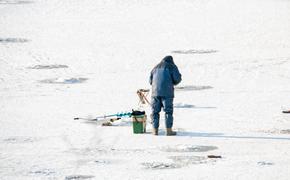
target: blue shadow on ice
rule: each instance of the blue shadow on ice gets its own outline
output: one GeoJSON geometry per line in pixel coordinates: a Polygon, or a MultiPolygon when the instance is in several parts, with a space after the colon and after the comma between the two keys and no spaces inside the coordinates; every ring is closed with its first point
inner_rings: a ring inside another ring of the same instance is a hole
{"type": "Polygon", "coordinates": [[[249,139],[266,140],[290,140],[290,137],[279,137],[261,136],[250,136],[244,135],[246,136],[234,135],[226,135],[222,133],[208,133],[190,132],[178,132],[178,136],[182,136],[197,137],[214,138],[234,139],[249,139]]]}
{"type": "Polygon", "coordinates": [[[190,104],[176,103],[178,104],[174,104],[174,108],[187,108],[202,109],[216,109],[216,107],[208,106],[203,106],[205,107],[199,106],[197,106],[190,104]]]}

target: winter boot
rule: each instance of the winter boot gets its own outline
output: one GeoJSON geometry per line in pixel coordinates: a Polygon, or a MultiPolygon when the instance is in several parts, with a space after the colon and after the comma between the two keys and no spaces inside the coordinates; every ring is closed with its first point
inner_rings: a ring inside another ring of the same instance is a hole
{"type": "Polygon", "coordinates": [[[171,129],[173,128],[166,128],[166,135],[169,136],[175,136],[177,133],[176,132],[171,129]]]}
{"type": "Polygon", "coordinates": [[[157,136],[158,134],[158,128],[153,128],[152,133],[152,134],[157,136]]]}

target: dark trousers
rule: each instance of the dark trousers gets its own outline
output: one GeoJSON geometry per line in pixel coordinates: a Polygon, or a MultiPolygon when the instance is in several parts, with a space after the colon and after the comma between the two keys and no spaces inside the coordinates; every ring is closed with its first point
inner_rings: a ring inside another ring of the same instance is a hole
{"type": "Polygon", "coordinates": [[[153,125],[153,128],[159,128],[159,122],[160,116],[159,114],[162,108],[165,113],[165,124],[166,128],[172,128],[173,124],[173,98],[156,96],[158,97],[152,97],[151,103],[152,105],[152,112],[151,117],[153,125]]]}

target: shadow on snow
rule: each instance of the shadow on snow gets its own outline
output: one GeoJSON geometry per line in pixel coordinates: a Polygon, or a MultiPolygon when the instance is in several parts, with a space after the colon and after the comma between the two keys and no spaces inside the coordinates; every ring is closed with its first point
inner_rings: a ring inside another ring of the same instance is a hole
{"type": "Polygon", "coordinates": [[[178,132],[178,136],[184,136],[197,137],[214,138],[234,139],[248,139],[265,140],[286,140],[290,141],[290,137],[278,137],[260,136],[250,136],[244,135],[246,136],[236,135],[226,135],[222,133],[208,133],[190,132],[178,132]]]}
{"type": "Polygon", "coordinates": [[[190,104],[176,103],[178,104],[174,104],[174,108],[187,108],[202,109],[216,109],[216,107],[207,106],[201,107],[203,106],[197,106],[190,104]]]}

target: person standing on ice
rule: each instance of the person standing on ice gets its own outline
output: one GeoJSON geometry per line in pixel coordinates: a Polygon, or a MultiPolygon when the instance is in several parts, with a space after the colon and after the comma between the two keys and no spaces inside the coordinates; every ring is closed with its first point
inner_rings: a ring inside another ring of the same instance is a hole
{"type": "Polygon", "coordinates": [[[151,104],[152,112],[151,117],[153,125],[153,135],[158,135],[159,122],[160,116],[159,114],[162,107],[165,114],[166,136],[176,135],[176,132],[172,130],[173,122],[173,108],[174,90],[174,86],[180,83],[182,79],[179,71],[173,60],[173,56],[165,56],[160,63],[155,66],[151,72],[149,81],[152,88],[152,97],[151,104]]]}

